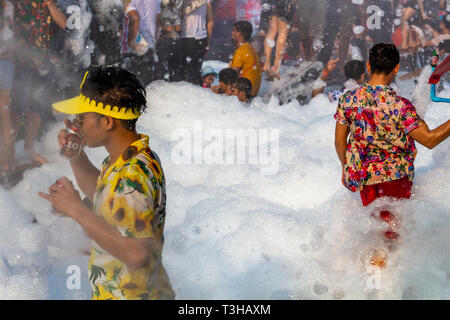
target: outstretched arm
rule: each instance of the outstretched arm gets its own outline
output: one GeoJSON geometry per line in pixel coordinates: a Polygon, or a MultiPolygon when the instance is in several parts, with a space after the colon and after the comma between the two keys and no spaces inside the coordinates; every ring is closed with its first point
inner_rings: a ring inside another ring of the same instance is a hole
{"type": "Polygon", "coordinates": [[[52,18],[57,26],[63,29],[66,29],[66,25],[67,19],[65,15],[61,12],[57,5],[56,1],[53,0],[49,0],[44,3],[48,8],[52,17],[52,18]]]}
{"type": "Polygon", "coordinates": [[[426,122],[421,119],[421,125],[415,129],[411,131],[408,135],[418,142],[423,145],[429,149],[432,149],[448,138],[450,134],[450,120],[441,125],[433,130],[430,130],[426,122]]]}

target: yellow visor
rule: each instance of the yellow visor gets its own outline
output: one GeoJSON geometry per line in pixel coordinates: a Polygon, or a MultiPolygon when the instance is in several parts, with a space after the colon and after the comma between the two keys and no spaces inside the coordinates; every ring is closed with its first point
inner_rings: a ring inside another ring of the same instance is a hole
{"type": "Polygon", "coordinates": [[[66,100],[55,103],[52,105],[55,110],[62,113],[69,114],[78,114],[92,112],[101,114],[106,116],[110,116],[117,119],[128,120],[135,119],[141,116],[139,112],[134,113],[131,109],[120,108],[116,106],[112,107],[109,105],[104,106],[103,103],[98,103],[94,100],[91,99],[81,94],[79,96],[66,100]]]}

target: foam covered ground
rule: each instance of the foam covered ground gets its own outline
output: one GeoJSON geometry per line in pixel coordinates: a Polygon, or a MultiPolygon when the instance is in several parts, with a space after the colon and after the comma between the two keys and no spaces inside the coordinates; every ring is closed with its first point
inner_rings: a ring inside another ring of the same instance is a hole
{"type": "MultiPolygon", "coordinates": [[[[340,183],[340,166],[334,148],[334,114],[336,107],[322,94],[303,107],[295,101],[281,107],[274,99],[265,105],[259,97],[249,105],[243,105],[235,97],[217,96],[208,90],[183,83],[155,82],[148,87],[149,110],[138,122],[138,131],[150,135],[150,145],[161,157],[167,180],[168,200],[165,234],[164,262],[178,299],[450,299],[450,140],[430,151],[419,146],[412,200],[391,202],[381,198],[363,210],[358,195],[347,191],[340,183]],[[400,239],[389,249],[380,235],[387,225],[370,214],[387,207],[401,218],[400,239]],[[240,129],[258,133],[258,149],[245,149],[249,145],[241,141],[234,149],[221,140],[227,131],[240,129]],[[389,251],[386,269],[380,271],[372,269],[367,261],[371,250],[381,248],[389,251]],[[191,163],[180,163],[182,142],[191,137],[191,163]],[[238,150],[238,145],[246,151],[247,158],[239,164],[229,156],[229,164],[220,160],[238,150]],[[250,163],[251,155],[259,161],[250,163]]],[[[37,196],[37,191],[43,191],[58,178],[65,175],[74,180],[69,164],[57,154],[56,135],[63,125],[57,124],[45,135],[39,145],[51,161],[40,168],[26,172],[24,180],[10,191],[0,188],[0,299],[88,299],[91,295],[86,273],[88,258],[82,251],[89,249],[89,241],[74,221],[51,215],[49,203],[37,196]],[[66,288],[67,267],[78,264],[82,273],[81,289],[70,290],[66,288]],[[39,223],[31,223],[34,216],[39,223]]],[[[433,128],[450,118],[449,104],[434,104],[424,106],[425,121],[433,128]]],[[[87,152],[98,166],[106,156],[106,150],[96,149],[87,152]]],[[[414,87],[414,82],[400,83],[401,94],[409,97],[414,87]]]]}

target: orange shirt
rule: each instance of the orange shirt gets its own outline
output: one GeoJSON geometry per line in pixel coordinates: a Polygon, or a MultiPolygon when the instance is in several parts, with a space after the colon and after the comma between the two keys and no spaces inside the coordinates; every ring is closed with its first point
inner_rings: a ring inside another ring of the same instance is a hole
{"type": "Polygon", "coordinates": [[[248,79],[252,84],[252,96],[256,96],[258,93],[260,88],[262,76],[262,69],[260,61],[260,57],[254,49],[249,43],[244,43],[236,50],[234,54],[233,59],[230,64],[231,68],[240,68],[240,77],[248,79]]]}

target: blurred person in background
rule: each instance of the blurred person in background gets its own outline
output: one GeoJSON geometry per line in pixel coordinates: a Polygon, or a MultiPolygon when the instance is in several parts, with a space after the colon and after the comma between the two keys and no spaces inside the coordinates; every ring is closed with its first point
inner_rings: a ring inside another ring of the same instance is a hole
{"type": "Polygon", "coordinates": [[[18,132],[21,119],[24,118],[25,140],[24,148],[27,158],[33,162],[44,164],[47,159],[34,150],[34,145],[42,124],[42,120],[50,111],[51,100],[54,96],[54,86],[51,82],[52,76],[51,72],[52,64],[58,60],[52,49],[54,38],[54,28],[66,29],[66,17],[60,10],[56,1],[52,0],[25,0],[14,2],[15,20],[15,35],[14,60],[16,69],[11,94],[11,113],[14,141],[18,132]]]}
{"type": "Polygon", "coordinates": [[[0,0],[0,87],[0,137],[0,169],[1,173],[8,173],[12,171],[15,165],[14,156],[15,140],[12,131],[10,109],[10,90],[13,84],[14,70],[15,69],[13,61],[14,54],[13,50],[14,40],[13,26],[14,16],[14,8],[11,2],[6,0],[0,0]]]}
{"type": "Polygon", "coordinates": [[[252,24],[247,21],[239,21],[235,23],[232,33],[232,39],[236,44],[237,48],[230,63],[230,67],[239,73],[239,77],[249,79],[252,85],[252,95],[253,97],[257,95],[261,86],[262,74],[262,70],[260,58],[259,56],[249,42],[251,38],[253,30],[252,24]]]}
{"type": "Polygon", "coordinates": [[[106,0],[87,0],[92,14],[92,19],[90,31],[90,38],[95,44],[92,56],[92,64],[104,64],[108,65],[113,64],[118,65],[122,63],[121,45],[121,41],[123,29],[124,13],[124,9],[122,5],[116,1],[106,0]]]}
{"type": "Polygon", "coordinates": [[[158,59],[156,55],[155,48],[158,41],[157,37],[159,32],[160,20],[161,0],[131,0],[125,8],[125,14],[129,21],[128,26],[127,45],[129,49],[127,54],[128,60],[126,67],[132,72],[146,85],[153,81],[156,77],[155,68],[158,59]]]}
{"type": "Polygon", "coordinates": [[[265,1],[263,4],[263,10],[270,9],[267,14],[270,18],[266,35],[264,47],[265,61],[263,69],[267,74],[270,79],[276,78],[280,78],[280,70],[281,62],[285,47],[290,27],[294,17],[296,5],[296,1],[292,0],[279,0],[273,1],[265,1]],[[272,52],[274,47],[277,47],[273,64],[272,62],[272,52]]]}
{"type": "Polygon", "coordinates": [[[181,13],[183,0],[161,0],[160,18],[161,34],[157,45],[158,59],[159,57],[158,79],[163,79],[169,81],[181,81],[180,73],[181,57],[180,41],[181,31],[181,13]]]}
{"type": "Polygon", "coordinates": [[[181,35],[181,70],[182,80],[198,85],[202,86],[201,71],[203,62],[209,48],[209,44],[214,26],[214,15],[211,0],[183,0],[181,35]]]}

